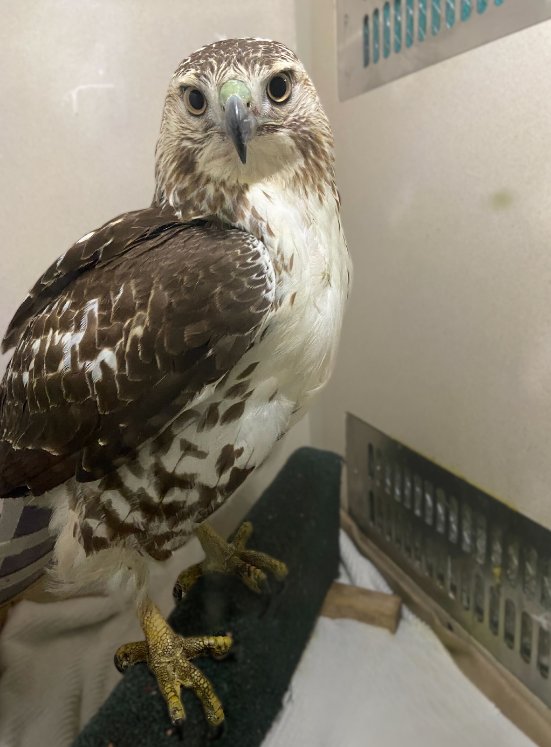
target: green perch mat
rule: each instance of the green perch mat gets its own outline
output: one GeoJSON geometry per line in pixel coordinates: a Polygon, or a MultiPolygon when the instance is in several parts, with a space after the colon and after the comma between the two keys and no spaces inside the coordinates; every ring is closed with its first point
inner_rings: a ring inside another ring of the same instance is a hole
{"type": "Polygon", "coordinates": [[[226,720],[221,736],[212,742],[198,699],[189,690],[182,690],[187,717],[180,734],[171,727],[166,707],[153,678],[145,664],[139,664],[128,671],[101,708],[76,740],[73,747],[162,747],[166,745],[233,747],[259,747],[280,709],[292,676],[310,636],[326,594],[338,571],[339,497],[342,459],[335,454],[308,448],[296,451],[247,516],[255,528],[248,546],[266,552],[286,562],[290,574],[282,585],[272,581],[271,594],[255,595],[237,579],[216,574],[200,579],[168,618],[175,631],[186,636],[231,632],[235,641],[232,653],[221,662],[204,656],[194,661],[211,680],[225,710],[226,720]]]}

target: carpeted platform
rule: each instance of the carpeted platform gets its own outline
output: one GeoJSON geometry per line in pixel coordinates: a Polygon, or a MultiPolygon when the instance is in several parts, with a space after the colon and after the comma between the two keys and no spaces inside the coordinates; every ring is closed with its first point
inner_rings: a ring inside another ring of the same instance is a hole
{"type": "Polygon", "coordinates": [[[215,742],[211,742],[200,705],[192,693],[184,691],[183,698],[187,716],[181,737],[170,725],[165,704],[147,667],[142,664],[131,669],[74,743],[74,747],[160,747],[182,743],[188,747],[210,744],[220,747],[258,747],[280,709],[291,678],[310,635],[327,591],[338,572],[339,497],[340,493],[341,458],[331,453],[304,447],[295,453],[247,516],[255,530],[249,546],[276,556],[288,564],[290,575],[283,585],[272,584],[272,595],[255,596],[237,580],[221,576],[212,576],[201,580],[168,618],[175,630],[184,635],[232,632],[235,641],[233,654],[224,661],[203,658],[195,661],[212,681],[225,709],[226,721],[224,732],[215,742]]]}

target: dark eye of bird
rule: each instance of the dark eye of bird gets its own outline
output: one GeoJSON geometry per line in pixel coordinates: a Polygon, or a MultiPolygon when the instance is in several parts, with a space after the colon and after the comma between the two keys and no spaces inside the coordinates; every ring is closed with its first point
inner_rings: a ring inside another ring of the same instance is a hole
{"type": "Polygon", "coordinates": [[[184,92],[184,102],[189,112],[194,115],[198,116],[204,113],[207,107],[207,103],[205,97],[202,92],[195,88],[186,88],[184,92]]]}
{"type": "Polygon", "coordinates": [[[276,103],[283,103],[287,101],[291,94],[292,86],[290,77],[285,73],[278,73],[272,77],[268,83],[267,92],[270,99],[276,103]]]}

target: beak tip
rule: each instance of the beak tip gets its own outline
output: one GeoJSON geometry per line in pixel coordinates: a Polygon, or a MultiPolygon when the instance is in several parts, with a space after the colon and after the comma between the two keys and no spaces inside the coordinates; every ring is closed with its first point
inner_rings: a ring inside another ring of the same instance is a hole
{"type": "Polygon", "coordinates": [[[242,164],[245,165],[247,161],[247,144],[254,134],[256,127],[256,122],[254,117],[251,113],[244,100],[238,94],[232,94],[225,103],[225,116],[226,132],[233,143],[242,164]]]}

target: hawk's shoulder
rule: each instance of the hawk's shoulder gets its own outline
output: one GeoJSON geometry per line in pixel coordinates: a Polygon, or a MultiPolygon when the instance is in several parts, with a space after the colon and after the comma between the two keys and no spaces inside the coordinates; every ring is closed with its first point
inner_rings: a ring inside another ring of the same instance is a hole
{"type": "Polygon", "coordinates": [[[157,237],[162,238],[163,234],[180,223],[171,208],[152,207],[146,209],[128,212],[114,218],[97,229],[86,234],[76,242],[47,269],[36,282],[16,312],[8,327],[2,343],[2,353],[16,345],[18,338],[28,321],[77,277],[91,269],[104,265],[115,258],[123,255],[137,242],[157,237]]]}

